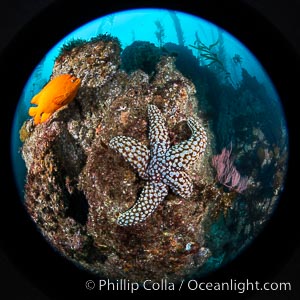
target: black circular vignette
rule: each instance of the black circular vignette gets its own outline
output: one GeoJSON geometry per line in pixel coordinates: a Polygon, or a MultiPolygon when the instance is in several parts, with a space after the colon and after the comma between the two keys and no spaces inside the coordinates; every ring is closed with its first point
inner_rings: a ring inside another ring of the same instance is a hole
{"type": "MultiPolygon", "coordinates": [[[[52,46],[67,34],[89,21],[106,14],[131,8],[156,7],[178,10],[199,16],[212,22],[228,31],[242,42],[253,52],[269,74],[281,98],[289,132],[289,164],[285,188],[273,217],[252,244],[232,262],[201,280],[210,281],[226,281],[230,279],[272,281],[277,272],[285,265],[295,249],[299,246],[299,233],[297,235],[299,207],[297,200],[297,170],[299,173],[299,142],[297,143],[298,118],[294,113],[300,72],[299,55],[276,29],[255,10],[239,1],[201,1],[195,6],[195,1],[125,1],[115,1],[110,3],[86,0],[75,5],[68,1],[57,1],[51,4],[21,30],[1,54],[0,62],[2,94],[2,103],[6,105],[2,112],[0,130],[2,150],[1,161],[1,189],[4,196],[2,200],[1,233],[0,239],[1,247],[17,267],[40,289],[46,294],[55,299],[76,297],[101,297],[99,290],[87,291],[84,284],[87,279],[97,279],[89,273],[78,268],[54,251],[38,231],[21,203],[15,184],[10,160],[11,128],[16,107],[22,90],[33,69],[52,46]]],[[[210,296],[215,294],[201,292],[201,295],[210,296]]],[[[195,292],[184,291],[194,296],[195,292]]],[[[238,295],[230,292],[230,296],[234,297],[238,295]]]]}

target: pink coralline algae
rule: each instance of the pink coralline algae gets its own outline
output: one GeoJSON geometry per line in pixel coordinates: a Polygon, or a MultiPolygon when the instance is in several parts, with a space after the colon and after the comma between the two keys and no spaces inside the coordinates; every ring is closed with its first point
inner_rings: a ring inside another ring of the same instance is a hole
{"type": "Polygon", "coordinates": [[[219,182],[231,190],[235,190],[236,192],[241,193],[247,189],[248,183],[248,176],[241,176],[240,174],[234,165],[234,161],[231,156],[232,149],[228,150],[225,148],[223,148],[221,154],[213,156],[212,161],[212,166],[216,169],[217,173],[216,177],[219,182]]]}

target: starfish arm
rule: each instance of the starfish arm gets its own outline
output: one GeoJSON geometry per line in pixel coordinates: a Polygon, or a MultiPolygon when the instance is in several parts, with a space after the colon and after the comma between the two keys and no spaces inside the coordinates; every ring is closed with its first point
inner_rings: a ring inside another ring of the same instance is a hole
{"type": "Polygon", "coordinates": [[[149,128],[149,136],[151,153],[151,157],[155,156],[159,156],[165,154],[167,150],[170,146],[170,141],[167,128],[166,127],[165,120],[162,114],[158,108],[154,105],[148,105],[149,128]]]}
{"type": "Polygon", "coordinates": [[[193,187],[191,180],[187,174],[184,171],[180,170],[171,170],[170,172],[166,173],[164,177],[163,182],[169,186],[173,192],[184,198],[189,198],[191,195],[193,187]]]}
{"type": "Polygon", "coordinates": [[[146,171],[149,162],[150,156],[150,152],[145,145],[141,144],[141,143],[133,138],[124,136],[117,136],[112,138],[109,143],[109,147],[115,150],[121,154],[126,161],[130,163],[130,164],[138,173],[141,178],[146,179],[148,178],[146,171]]]}
{"type": "Polygon", "coordinates": [[[204,153],[207,143],[207,137],[204,128],[194,118],[190,117],[187,122],[189,127],[192,131],[192,135],[189,139],[171,147],[166,153],[166,161],[169,166],[178,169],[188,169],[189,164],[197,160],[204,153]]]}
{"type": "Polygon", "coordinates": [[[164,199],[168,193],[166,184],[161,183],[157,183],[148,181],[145,186],[140,195],[140,196],[133,206],[119,216],[117,221],[118,225],[123,226],[130,226],[138,224],[145,221],[153,212],[157,207],[164,199]]]}

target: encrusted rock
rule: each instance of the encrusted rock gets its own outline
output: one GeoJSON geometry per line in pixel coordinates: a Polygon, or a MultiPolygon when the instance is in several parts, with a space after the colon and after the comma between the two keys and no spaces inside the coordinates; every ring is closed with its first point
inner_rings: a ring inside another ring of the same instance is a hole
{"type": "MultiPolygon", "coordinates": [[[[202,107],[196,96],[196,90],[194,84],[177,70],[172,57],[162,56],[157,65],[154,73],[148,74],[139,69],[129,74],[121,69],[120,46],[116,38],[106,38],[81,44],[60,54],[55,63],[52,76],[69,73],[81,79],[81,86],[75,99],[65,107],[54,113],[47,122],[35,126],[32,120],[26,121],[21,130],[23,144],[22,153],[27,169],[25,192],[25,204],[31,216],[49,242],[69,259],[79,264],[94,273],[116,279],[123,278],[137,281],[166,279],[175,281],[198,271],[212,255],[224,256],[222,243],[227,242],[226,238],[218,240],[218,249],[213,252],[213,239],[210,234],[212,225],[218,218],[230,213],[237,195],[233,192],[226,191],[215,182],[211,161],[214,137],[207,122],[200,118],[202,107]],[[121,227],[116,222],[119,215],[134,204],[145,183],[135,172],[128,163],[107,146],[113,137],[120,135],[133,137],[149,148],[147,104],[155,104],[166,120],[172,145],[188,139],[191,133],[186,123],[187,117],[197,117],[205,130],[209,140],[203,158],[195,163],[188,171],[193,184],[193,191],[189,199],[184,199],[171,192],[146,221],[135,226],[121,227]]],[[[236,215],[246,207],[251,204],[241,201],[233,211],[236,215]]],[[[283,175],[278,173],[277,179],[279,191],[283,175]]],[[[274,155],[280,151],[274,149],[274,155]]]]}

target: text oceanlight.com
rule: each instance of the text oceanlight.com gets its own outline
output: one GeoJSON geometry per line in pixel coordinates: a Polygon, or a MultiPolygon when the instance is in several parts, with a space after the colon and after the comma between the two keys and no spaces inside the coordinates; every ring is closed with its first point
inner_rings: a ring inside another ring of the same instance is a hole
{"type": "Polygon", "coordinates": [[[85,282],[86,289],[91,290],[97,289],[100,291],[129,291],[133,293],[138,290],[153,291],[169,290],[170,291],[180,291],[183,289],[187,289],[193,291],[235,291],[238,293],[244,293],[248,291],[291,291],[292,287],[290,282],[266,282],[262,283],[258,281],[251,281],[247,279],[243,281],[238,281],[234,279],[231,279],[225,282],[200,282],[196,280],[183,280],[177,284],[169,282],[165,279],[158,281],[146,280],[141,283],[135,282],[125,279],[121,279],[113,281],[108,279],[102,279],[98,281],[89,280],[85,282]]]}

